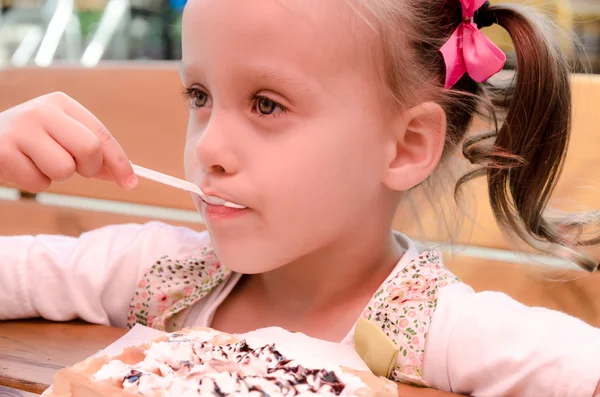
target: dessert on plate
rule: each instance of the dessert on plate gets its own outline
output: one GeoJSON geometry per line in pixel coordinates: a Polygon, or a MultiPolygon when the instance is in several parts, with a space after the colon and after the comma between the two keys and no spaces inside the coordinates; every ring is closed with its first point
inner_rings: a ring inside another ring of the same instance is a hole
{"type": "Polygon", "coordinates": [[[303,346],[297,346],[299,340],[307,341],[311,338],[293,340],[297,347],[287,351],[291,356],[279,349],[277,343],[266,343],[260,338],[241,338],[207,328],[198,328],[165,335],[139,346],[125,348],[120,355],[93,357],[57,372],[51,392],[50,397],[140,397],[239,396],[275,397],[284,396],[341,396],[390,397],[398,395],[395,383],[366,371],[352,369],[316,359],[316,355],[310,353],[310,342],[303,346]]]}

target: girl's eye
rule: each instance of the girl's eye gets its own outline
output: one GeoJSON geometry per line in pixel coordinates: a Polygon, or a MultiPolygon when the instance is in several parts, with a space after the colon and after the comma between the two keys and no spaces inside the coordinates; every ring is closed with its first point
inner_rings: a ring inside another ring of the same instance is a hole
{"type": "Polygon", "coordinates": [[[280,113],[284,113],[288,110],[284,106],[266,97],[262,96],[253,96],[252,101],[253,99],[253,110],[261,115],[276,115],[280,113]]]}
{"type": "Polygon", "coordinates": [[[188,101],[189,101],[190,107],[194,108],[198,108],[205,107],[209,101],[209,97],[207,93],[199,89],[195,88],[185,88],[185,95],[188,101]]]}
{"type": "Polygon", "coordinates": [[[263,97],[264,98],[259,98],[257,104],[257,108],[260,113],[265,115],[269,115],[273,113],[276,109],[277,107],[276,103],[268,99],[263,97]]]}
{"type": "Polygon", "coordinates": [[[191,98],[192,105],[195,107],[201,107],[205,106],[208,100],[208,96],[205,92],[197,90],[195,90],[191,98]]]}

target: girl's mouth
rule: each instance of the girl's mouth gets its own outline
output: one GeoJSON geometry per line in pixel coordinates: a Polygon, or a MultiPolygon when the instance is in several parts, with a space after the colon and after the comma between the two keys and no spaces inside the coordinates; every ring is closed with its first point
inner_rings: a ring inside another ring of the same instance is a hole
{"type": "Polygon", "coordinates": [[[235,203],[229,202],[219,197],[214,196],[210,195],[202,195],[201,198],[206,204],[210,205],[219,206],[223,206],[228,208],[237,209],[245,209],[246,207],[242,205],[235,203]]]}
{"type": "Polygon", "coordinates": [[[204,212],[205,218],[221,219],[237,217],[246,213],[250,210],[246,207],[240,208],[233,208],[222,205],[216,205],[205,202],[204,205],[204,212]]]}

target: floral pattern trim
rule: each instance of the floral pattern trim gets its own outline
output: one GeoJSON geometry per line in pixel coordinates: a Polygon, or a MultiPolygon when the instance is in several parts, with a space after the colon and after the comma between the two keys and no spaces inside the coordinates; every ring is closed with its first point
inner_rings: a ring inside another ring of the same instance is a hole
{"type": "Polygon", "coordinates": [[[136,291],[129,308],[128,327],[133,327],[136,323],[169,332],[181,329],[184,321],[183,315],[184,311],[206,296],[219,285],[226,280],[231,273],[229,269],[225,268],[215,256],[212,246],[206,245],[198,254],[179,260],[163,257],[158,260],[144,276],[137,286],[136,291]]]}
{"type": "Polygon", "coordinates": [[[433,251],[426,251],[403,268],[390,276],[377,292],[362,314],[366,319],[379,326],[384,333],[395,343],[399,350],[396,362],[389,378],[393,381],[421,386],[428,386],[423,378],[423,367],[425,342],[432,317],[437,305],[437,294],[440,289],[452,283],[460,283],[459,279],[443,266],[440,253],[433,251]]]}

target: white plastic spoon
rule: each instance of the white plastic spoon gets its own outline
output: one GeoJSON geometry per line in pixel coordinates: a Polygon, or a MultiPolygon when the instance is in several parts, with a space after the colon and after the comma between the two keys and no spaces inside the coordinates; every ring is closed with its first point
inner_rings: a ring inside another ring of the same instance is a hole
{"type": "Polygon", "coordinates": [[[238,204],[228,202],[220,198],[204,194],[202,190],[196,185],[190,182],[183,180],[155,171],[133,164],[132,165],[135,175],[160,183],[194,193],[200,196],[206,202],[213,205],[218,205],[238,209],[247,208],[238,204]]]}

